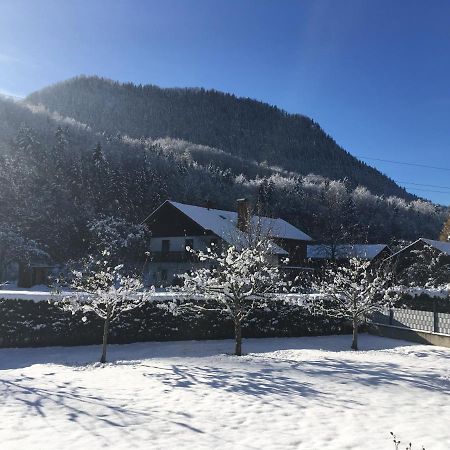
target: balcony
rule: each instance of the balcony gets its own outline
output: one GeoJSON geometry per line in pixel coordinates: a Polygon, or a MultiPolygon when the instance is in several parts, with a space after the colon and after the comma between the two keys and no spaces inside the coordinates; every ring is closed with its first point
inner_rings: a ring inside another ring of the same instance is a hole
{"type": "Polygon", "coordinates": [[[171,251],[165,252],[159,251],[153,251],[150,257],[152,262],[157,262],[180,263],[187,263],[191,262],[192,263],[200,261],[196,255],[186,251],[171,251]]]}

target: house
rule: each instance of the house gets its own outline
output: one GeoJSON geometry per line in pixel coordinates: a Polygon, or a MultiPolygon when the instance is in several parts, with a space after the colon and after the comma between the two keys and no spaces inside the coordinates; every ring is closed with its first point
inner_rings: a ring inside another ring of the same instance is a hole
{"type": "Polygon", "coordinates": [[[251,214],[249,202],[245,199],[239,199],[237,203],[237,211],[229,211],[180,203],[167,200],[144,220],[151,231],[152,236],[150,247],[151,260],[148,266],[149,279],[147,281],[152,284],[167,285],[173,283],[179,275],[203,265],[191,252],[187,251],[188,247],[194,250],[205,250],[209,247],[214,246],[220,247],[233,245],[239,248],[248,245],[249,239],[255,233],[266,236],[270,239],[274,263],[278,263],[284,257],[290,257],[289,268],[306,258],[306,251],[307,243],[313,239],[305,233],[284,220],[279,218],[270,218],[251,214]]]}
{"type": "Polygon", "coordinates": [[[450,242],[445,242],[422,238],[420,238],[403,248],[389,257],[388,259],[394,267],[396,272],[399,274],[403,273],[413,266],[416,266],[418,270],[416,272],[420,273],[420,266],[424,266],[427,272],[432,266],[434,271],[440,270],[439,268],[450,264],[450,242]]]}
{"type": "Polygon", "coordinates": [[[385,244],[340,244],[332,246],[324,244],[307,245],[307,257],[314,265],[320,265],[330,260],[341,261],[347,261],[353,258],[357,258],[373,262],[380,261],[390,256],[392,253],[389,247],[385,244]]]}

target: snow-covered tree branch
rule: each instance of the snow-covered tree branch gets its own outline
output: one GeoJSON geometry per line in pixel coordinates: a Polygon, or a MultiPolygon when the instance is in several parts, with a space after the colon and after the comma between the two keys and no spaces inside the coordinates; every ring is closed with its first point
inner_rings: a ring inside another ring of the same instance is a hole
{"type": "Polygon", "coordinates": [[[33,258],[47,258],[49,255],[41,249],[36,241],[24,237],[15,227],[4,225],[0,227],[0,282],[5,281],[4,278],[10,265],[15,262],[23,262],[28,263],[33,258]]]}
{"type": "Polygon", "coordinates": [[[213,300],[218,306],[213,309],[225,312],[233,320],[235,336],[235,354],[239,356],[242,354],[242,325],[248,317],[251,311],[259,304],[264,303],[273,297],[275,293],[286,287],[279,269],[273,260],[273,255],[270,251],[271,242],[265,239],[260,239],[250,247],[239,249],[235,246],[231,246],[221,252],[211,247],[205,252],[194,252],[205,266],[183,276],[183,285],[175,289],[194,299],[180,308],[190,308],[212,310],[205,305],[213,300]]]}
{"type": "MultiPolygon", "coordinates": [[[[74,276],[70,286],[74,291],[72,295],[67,295],[56,302],[59,307],[74,314],[79,311],[83,313],[92,312],[104,321],[102,354],[100,362],[106,362],[107,341],[110,323],[119,319],[120,315],[125,312],[142,306],[145,302],[149,301],[154,293],[154,287],[146,291],[141,281],[137,278],[121,275],[122,265],[112,266],[109,259],[110,253],[105,250],[100,258],[89,257],[82,270],[72,272],[74,276]]],[[[87,317],[83,316],[83,322],[87,317]]]]}
{"type": "Polygon", "coordinates": [[[450,294],[450,257],[445,253],[437,251],[431,245],[427,245],[422,248],[411,252],[411,257],[403,265],[404,267],[397,268],[397,279],[398,289],[401,293],[416,297],[423,295],[433,298],[447,298],[450,294]]]}
{"type": "Polygon", "coordinates": [[[324,314],[351,321],[353,329],[353,337],[351,349],[358,350],[358,327],[370,314],[390,304],[396,292],[392,290],[392,275],[390,271],[382,268],[372,267],[369,261],[364,261],[357,258],[352,258],[347,265],[339,266],[332,265],[325,268],[323,273],[315,277],[312,283],[312,291],[317,294],[311,297],[310,307],[313,312],[320,314],[324,314]]]}

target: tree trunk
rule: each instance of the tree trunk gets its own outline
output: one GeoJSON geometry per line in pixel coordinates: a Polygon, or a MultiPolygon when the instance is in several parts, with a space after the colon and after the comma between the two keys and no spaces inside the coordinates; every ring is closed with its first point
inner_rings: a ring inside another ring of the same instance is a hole
{"type": "Polygon", "coordinates": [[[351,349],[354,350],[358,350],[358,322],[355,320],[353,320],[353,333],[351,349]]]}
{"type": "Polygon", "coordinates": [[[104,322],[103,335],[102,351],[102,355],[100,361],[100,363],[105,363],[106,361],[107,345],[109,326],[110,318],[108,314],[104,322]]]}
{"type": "Polygon", "coordinates": [[[241,323],[239,319],[235,319],[235,355],[240,356],[242,355],[242,334],[241,323]]]}

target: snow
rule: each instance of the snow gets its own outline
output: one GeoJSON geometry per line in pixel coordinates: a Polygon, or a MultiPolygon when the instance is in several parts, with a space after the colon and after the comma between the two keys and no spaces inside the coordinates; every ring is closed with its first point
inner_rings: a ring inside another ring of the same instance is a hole
{"type": "Polygon", "coordinates": [[[422,238],[421,239],[422,241],[440,251],[448,255],[450,255],[450,242],[446,242],[433,240],[422,238]]]}
{"type": "Polygon", "coordinates": [[[405,247],[393,254],[390,258],[393,258],[410,248],[412,248],[418,243],[422,242],[431,247],[434,248],[447,255],[450,255],[450,242],[438,241],[424,238],[420,238],[415,241],[409,245],[405,247]]]}
{"type": "MultiPolygon", "coordinates": [[[[9,299],[14,300],[30,300],[35,302],[52,300],[52,302],[67,296],[73,295],[74,291],[72,290],[64,290],[58,293],[52,293],[51,289],[47,287],[34,286],[31,288],[25,289],[14,289],[16,290],[4,289],[0,289],[0,300],[5,300],[9,299]]],[[[155,300],[171,300],[178,298],[186,297],[187,295],[182,292],[177,293],[160,290],[156,292],[152,292],[148,299],[155,300]]]]}
{"type": "MultiPolygon", "coordinates": [[[[236,228],[237,220],[237,212],[207,208],[170,201],[170,203],[206,230],[210,230],[228,242],[235,235],[241,232],[236,228]]],[[[266,217],[252,216],[252,221],[255,226],[260,225],[262,233],[267,233],[273,238],[278,238],[298,240],[312,240],[312,238],[297,228],[280,218],[270,218],[266,217]]],[[[282,252],[286,253],[282,249],[278,247],[282,252]]]]}
{"type": "Polygon", "coordinates": [[[412,441],[415,448],[447,450],[450,437],[448,422],[450,415],[450,349],[419,345],[362,334],[360,341],[362,352],[349,352],[350,336],[313,337],[245,340],[244,349],[248,354],[241,358],[225,354],[233,349],[232,341],[222,341],[146,343],[110,346],[109,353],[112,363],[102,366],[94,362],[99,356],[100,346],[62,348],[0,349],[0,373],[1,405],[0,440],[2,449],[44,448],[49,449],[110,448],[121,449],[211,449],[266,449],[377,450],[394,448],[388,432],[393,431],[403,443],[412,441]]]}
{"type": "MultiPolygon", "coordinates": [[[[0,289],[0,299],[31,300],[36,302],[41,301],[47,301],[51,299],[55,299],[56,295],[52,293],[52,289],[45,285],[36,285],[30,288],[19,288],[9,289],[14,286],[7,285],[5,289],[0,289]]],[[[62,291],[59,295],[68,295],[73,292],[68,290],[66,291],[62,291]]]]}
{"type": "MultiPolygon", "coordinates": [[[[372,260],[382,251],[387,248],[387,244],[345,244],[341,245],[336,245],[335,254],[336,259],[342,259],[359,258],[367,260],[372,260]]],[[[307,245],[307,257],[314,259],[330,259],[332,255],[332,250],[330,246],[326,245],[307,245]]]]}

